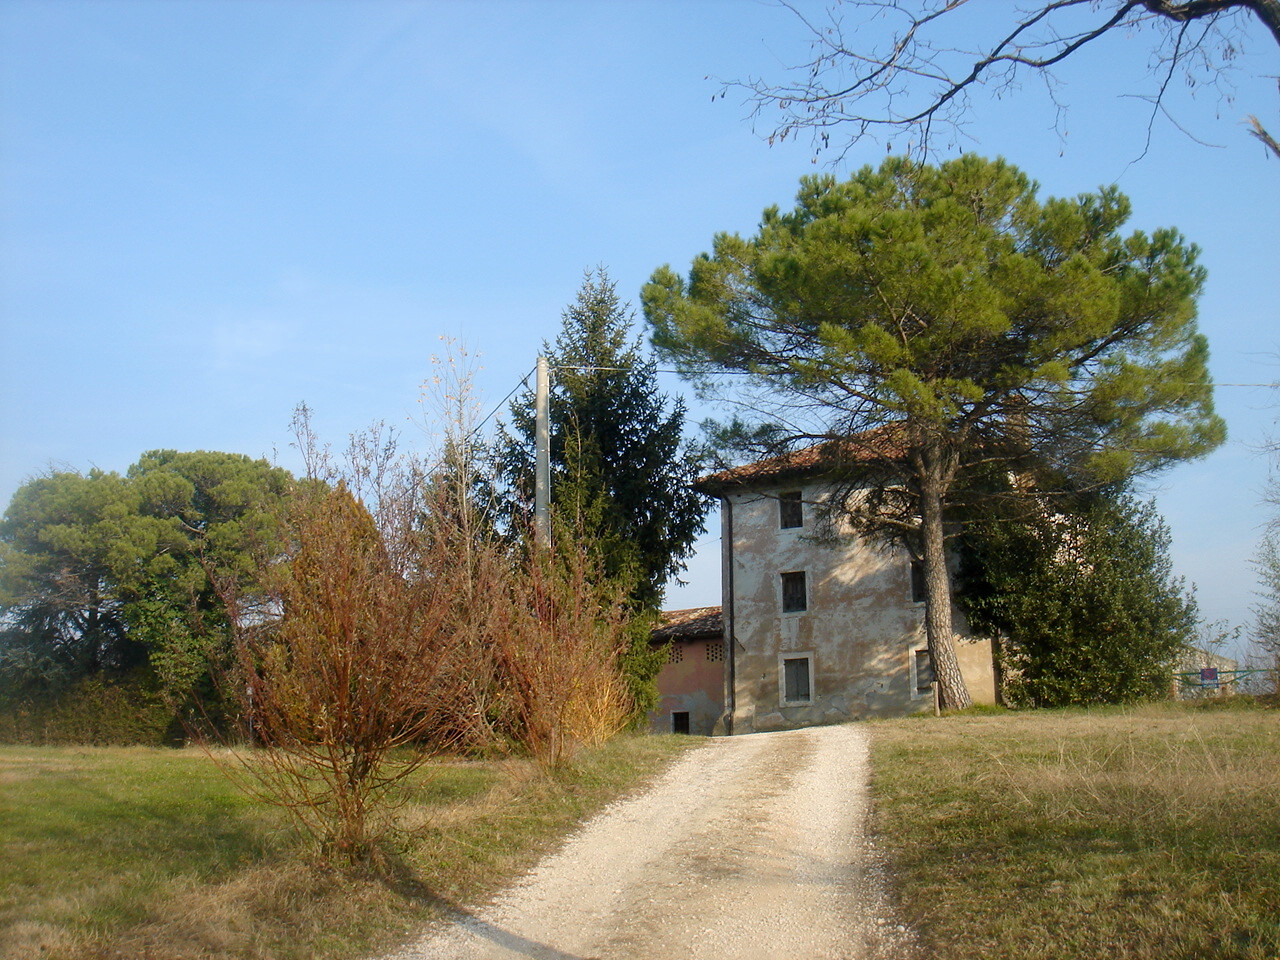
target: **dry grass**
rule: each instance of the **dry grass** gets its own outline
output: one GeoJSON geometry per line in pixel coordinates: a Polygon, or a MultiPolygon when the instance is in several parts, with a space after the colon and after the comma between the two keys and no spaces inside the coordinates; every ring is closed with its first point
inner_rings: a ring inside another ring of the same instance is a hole
{"type": "Polygon", "coordinates": [[[1161,704],[1126,710],[1059,711],[896,721],[874,726],[878,826],[892,852],[903,908],[936,956],[948,958],[1120,958],[1277,960],[1280,951],[1280,711],[1161,704]]]}
{"type": "Polygon", "coordinates": [[[217,958],[304,960],[360,956],[389,947],[429,920],[485,896],[551,849],[574,824],[623,792],[634,789],[694,740],[665,738],[621,738],[549,776],[533,761],[466,762],[437,765],[413,781],[392,839],[381,851],[380,869],[359,873],[326,869],[307,857],[308,847],[280,811],[239,795],[199,751],[65,748],[0,748],[0,959],[43,957],[52,960],[211,960],[217,958]]]}

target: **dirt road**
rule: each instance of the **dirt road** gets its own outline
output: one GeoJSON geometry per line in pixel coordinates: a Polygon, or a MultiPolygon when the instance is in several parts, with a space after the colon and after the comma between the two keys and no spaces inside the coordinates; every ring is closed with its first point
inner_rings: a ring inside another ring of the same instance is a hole
{"type": "Polygon", "coordinates": [[[875,854],[863,832],[866,810],[866,732],[855,725],[711,740],[685,757],[642,796],[616,804],[591,821],[561,850],[488,907],[437,930],[386,960],[489,960],[495,958],[535,958],[539,960],[851,960],[911,957],[910,939],[886,915],[875,854]]]}

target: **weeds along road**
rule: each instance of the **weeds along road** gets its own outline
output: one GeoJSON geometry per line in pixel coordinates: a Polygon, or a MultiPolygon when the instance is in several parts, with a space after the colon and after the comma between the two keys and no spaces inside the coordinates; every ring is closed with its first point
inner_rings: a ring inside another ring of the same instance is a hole
{"type": "Polygon", "coordinates": [[[487,907],[436,929],[386,960],[489,960],[493,958],[535,958],[539,960],[784,960],[885,960],[913,955],[909,938],[888,920],[877,860],[864,832],[867,810],[867,733],[852,725],[710,740],[684,757],[644,794],[614,805],[585,825],[565,847],[487,907]]]}

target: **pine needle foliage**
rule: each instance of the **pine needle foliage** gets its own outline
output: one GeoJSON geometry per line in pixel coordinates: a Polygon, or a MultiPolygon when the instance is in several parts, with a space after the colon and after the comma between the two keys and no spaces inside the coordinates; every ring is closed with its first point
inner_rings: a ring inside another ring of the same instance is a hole
{"type": "Polygon", "coordinates": [[[1037,481],[1080,487],[1113,484],[1209,453],[1225,438],[1225,424],[1213,411],[1207,344],[1195,325],[1196,301],[1206,278],[1196,248],[1172,228],[1124,234],[1131,204],[1114,186],[1073,198],[1039,198],[1037,183],[1005,161],[968,154],[935,166],[892,157],[841,182],[830,175],[802,177],[795,209],[767,208],[754,237],[719,232],[685,277],[665,265],[654,272],[641,297],[655,344],[691,381],[742,410],[746,435],[773,440],[771,454],[833,440],[834,509],[868,534],[899,542],[923,562],[926,590],[926,634],[945,705],[962,708],[970,702],[954,652],[946,547],[971,491],[988,496],[974,476],[1012,471],[1037,481]]]}

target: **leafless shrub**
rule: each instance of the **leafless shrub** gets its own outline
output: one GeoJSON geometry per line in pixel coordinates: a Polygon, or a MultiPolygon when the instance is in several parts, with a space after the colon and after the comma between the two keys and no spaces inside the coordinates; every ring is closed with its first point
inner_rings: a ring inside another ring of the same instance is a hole
{"type": "Polygon", "coordinates": [[[475,359],[459,346],[448,343],[444,358],[432,357],[433,376],[424,387],[424,411],[441,435],[441,465],[433,477],[439,508],[423,533],[440,541],[430,552],[449,557],[458,568],[451,621],[456,639],[471,653],[472,681],[465,707],[452,718],[456,732],[470,744],[510,746],[527,751],[546,768],[566,762],[578,747],[599,745],[625,727],[633,714],[631,697],[620,666],[629,642],[630,614],[626,605],[626,585],[608,580],[595,548],[564,528],[554,539],[555,549],[534,548],[531,528],[521,536],[500,536],[495,529],[494,477],[482,464],[489,458],[475,440],[477,408],[470,388],[475,359]]]}
{"type": "Polygon", "coordinates": [[[442,749],[524,749],[548,769],[564,763],[580,745],[597,745],[623,729],[631,715],[631,699],[620,669],[630,626],[623,588],[604,579],[589,547],[564,536],[555,552],[497,534],[475,495],[486,487],[467,414],[467,375],[455,363],[443,387],[444,451],[430,467],[401,454],[394,433],[381,424],[353,437],[341,460],[316,438],[306,406],[298,409],[293,428],[307,470],[288,508],[289,547],[284,553],[260,551],[252,591],[222,587],[236,633],[234,667],[223,685],[240,712],[243,746],[230,753],[239,779],[253,794],[290,812],[327,856],[352,864],[369,860],[389,816],[397,785],[442,749]]]}
{"type": "Polygon", "coordinates": [[[260,571],[260,585],[280,614],[255,624],[239,620],[233,688],[238,694],[244,734],[258,749],[237,752],[255,793],[288,810],[328,854],[352,864],[368,859],[392,787],[424,764],[443,743],[427,734],[440,728],[440,715],[454,710],[468,666],[458,661],[469,654],[455,643],[445,618],[452,586],[437,556],[419,557],[421,577],[401,576],[371,515],[342,484],[296,498],[290,516],[295,552],[260,571]]]}
{"type": "Polygon", "coordinates": [[[624,589],[603,579],[585,546],[572,545],[538,550],[526,556],[514,574],[503,603],[494,607],[491,625],[506,733],[547,767],[555,767],[570,759],[578,747],[599,745],[625,728],[632,714],[631,697],[620,666],[629,641],[629,622],[624,589]]]}

